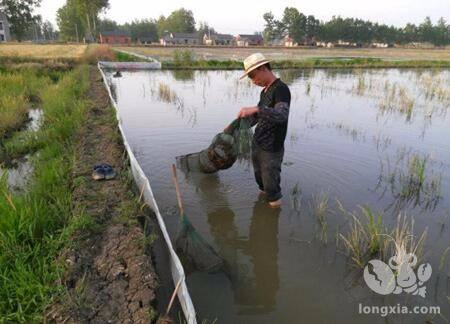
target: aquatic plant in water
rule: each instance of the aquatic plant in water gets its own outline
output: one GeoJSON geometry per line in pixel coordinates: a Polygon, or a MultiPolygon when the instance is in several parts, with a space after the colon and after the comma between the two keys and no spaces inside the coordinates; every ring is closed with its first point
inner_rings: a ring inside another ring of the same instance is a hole
{"type": "Polygon", "coordinates": [[[417,152],[413,153],[400,150],[397,154],[398,158],[393,168],[388,158],[385,162],[381,161],[381,170],[376,190],[382,190],[381,198],[389,189],[394,199],[393,205],[397,211],[409,205],[414,207],[419,206],[426,210],[434,210],[442,198],[441,187],[441,183],[442,175],[429,167],[431,163],[429,155],[422,155],[417,152]]]}
{"type": "Polygon", "coordinates": [[[408,253],[414,253],[417,258],[417,264],[423,255],[423,249],[427,234],[426,228],[419,237],[414,236],[414,220],[401,213],[398,214],[396,223],[391,230],[383,222],[384,216],[382,212],[374,212],[368,206],[360,207],[360,213],[352,212],[347,212],[340,203],[340,208],[344,215],[350,218],[350,229],[345,233],[339,233],[338,239],[343,242],[344,253],[350,258],[350,264],[356,268],[364,268],[369,260],[376,258],[384,262],[388,262],[390,258],[398,252],[396,248],[402,245],[408,253]],[[396,244],[392,245],[393,241],[396,244]]]}

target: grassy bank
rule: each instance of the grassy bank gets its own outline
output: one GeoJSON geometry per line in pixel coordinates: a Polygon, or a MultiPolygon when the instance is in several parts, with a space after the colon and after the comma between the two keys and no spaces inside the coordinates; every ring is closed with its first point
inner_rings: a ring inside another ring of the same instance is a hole
{"type": "Polygon", "coordinates": [[[37,102],[41,96],[41,91],[47,87],[52,81],[47,77],[40,76],[34,71],[28,70],[21,73],[6,73],[0,75],[0,138],[3,138],[15,130],[19,129],[27,119],[28,108],[37,103],[37,102]]]}
{"type": "MultiPolygon", "coordinates": [[[[33,158],[34,174],[27,190],[19,194],[14,194],[9,191],[4,176],[0,184],[0,304],[1,322],[34,322],[41,321],[44,308],[49,303],[58,288],[55,284],[61,269],[57,265],[55,260],[61,248],[67,244],[67,238],[70,232],[85,221],[84,217],[72,218],[71,203],[71,174],[74,151],[73,143],[76,132],[83,121],[86,102],[84,95],[88,86],[87,70],[84,66],[66,74],[55,84],[41,83],[40,97],[42,101],[41,105],[45,117],[41,132],[41,149],[33,158]]],[[[14,95],[19,98],[24,93],[20,91],[14,95]]]]}
{"type": "MultiPolygon", "coordinates": [[[[393,61],[371,58],[349,58],[331,59],[315,58],[317,59],[293,60],[275,60],[271,62],[272,67],[276,69],[305,68],[450,68],[450,61],[446,60],[438,60],[434,61],[428,60],[411,60],[393,61]]],[[[214,69],[237,70],[242,70],[243,66],[241,61],[229,60],[222,61],[218,60],[175,60],[171,61],[162,61],[162,69],[185,69],[208,70],[214,69]]]]}

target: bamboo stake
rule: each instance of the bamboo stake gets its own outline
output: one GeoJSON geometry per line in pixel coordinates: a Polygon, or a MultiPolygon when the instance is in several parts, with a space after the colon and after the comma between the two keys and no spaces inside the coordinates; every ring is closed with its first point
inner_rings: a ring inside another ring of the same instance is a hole
{"type": "Polygon", "coordinates": [[[184,216],[184,211],[182,203],[178,180],[177,175],[176,168],[175,164],[172,164],[173,181],[175,186],[177,197],[178,204],[180,211],[180,215],[182,219],[184,216]]]}
{"type": "Polygon", "coordinates": [[[171,308],[174,301],[176,295],[182,282],[183,278],[184,277],[180,278],[171,297],[171,298],[166,311],[165,316],[167,316],[171,308]]]}

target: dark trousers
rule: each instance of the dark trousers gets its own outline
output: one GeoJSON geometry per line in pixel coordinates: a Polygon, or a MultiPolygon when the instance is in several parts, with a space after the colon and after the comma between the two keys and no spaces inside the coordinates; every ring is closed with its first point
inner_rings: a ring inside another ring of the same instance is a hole
{"type": "Polygon", "coordinates": [[[252,148],[252,159],[255,177],[255,178],[260,190],[265,192],[269,202],[276,201],[282,197],[280,183],[281,164],[282,164],[284,153],[284,148],[277,152],[273,152],[265,151],[253,143],[252,148]]]}

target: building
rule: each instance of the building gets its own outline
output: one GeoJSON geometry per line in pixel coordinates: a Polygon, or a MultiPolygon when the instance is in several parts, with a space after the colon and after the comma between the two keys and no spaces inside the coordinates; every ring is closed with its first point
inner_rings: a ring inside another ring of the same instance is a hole
{"type": "Polygon", "coordinates": [[[298,45],[290,36],[286,35],[285,37],[280,38],[276,38],[270,41],[269,41],[267,45],[271,46],[290,47],[298,46],[298,45]]]}
{"type": "Polygon", "coordinates": [[[10,30],[8,20],[6,14],[5,14],[2,12],[0,12],[0,43],[2,42],[6,42],[10,41],[10,30]]]}
{"type": "Polygon", "coordinates": [[[263,38],[261,35],[255,34],[239,34],[235,37],[236,45],[239,46],[258,46],[263,45],[263,38]]]}
{"type": "Polygon", "coordinates": [[[205,34],[203,38],[203,44],[206,45],[233,45],[234,41],[234,37],[232,35],[228,34],[210,34],[212,35],[205,34]]]}
{"type": "Polygon", "coordinates": [[[131,42],[131,38],[129,34],[125,32],[116,30],[117,31],[109,31],[101,32],[99,38],[100,43],[103,44],[130,44],[131,42]]]}
{"type": "Polygon", "coordinates": [[[140,37],[137,39],[137,43],[144,45],[147,44],[147,45],[152,43],[154,42],[154,38],[152,37],[140,37]]]}
{"type": "Polygon", "coordinates": [[[168,45],[201,45],[202,41],[198,33],[171,33],[164,36],[160,39],[160,44],[165,46],[168,45]]]}

